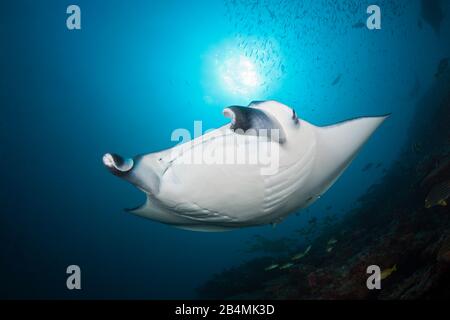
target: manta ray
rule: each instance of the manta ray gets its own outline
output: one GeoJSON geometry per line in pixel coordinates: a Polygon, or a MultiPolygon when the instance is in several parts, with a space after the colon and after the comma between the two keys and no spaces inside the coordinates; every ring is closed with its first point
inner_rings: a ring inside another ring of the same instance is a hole
{"type": "Polygon", "coordinates": [[[223,113],[231,122],[192,140],[162,151],[125,158],[109,152],[103,156],[103,163],[113,174],[129,182],[146,194],[145,204],[129,211],[137,215],[180,228],[195,231],[224,231],[245,227],[279,223],[290,214],[311,205],[327,191],[346,169],[369,138],[389,115],[356,118],[328,126],[319,127],[299,118],[294,109],[275,101],[255,101],[246,106],[232,106],[224,109],[223,113]],[[231,157],[260,150],[256,147],[266,150],[275,150],[275,157],[264,163],[256,161],[238,162],[220,161],[198,162],[192,161],[193,155],[206,152],[231,157]],[[269,172],[262,170],[275,163],[277,167],[269,172]]]}

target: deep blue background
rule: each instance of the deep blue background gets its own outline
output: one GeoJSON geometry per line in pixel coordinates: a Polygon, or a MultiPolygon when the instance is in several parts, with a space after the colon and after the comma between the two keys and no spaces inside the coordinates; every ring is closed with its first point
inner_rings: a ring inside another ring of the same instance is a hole
{"type": "Polygon", "coordinates": [[[272,237],[288,236],[312,216],[323,216],[325,207],[332,205],[335,213],[342,213],[352,208],[357,197],[380,178],[380,171],[361,172],[367,162],[390,164],[400,152],[417,97],[431,84],[439,60],[450,54],[449,22],[445,21],[438,36],[425,22],[419,27],[420,1],[376,1],[382,8],[382,30],[370,31],[365,28],[351,28],[355,23],[366,20],[367,1],[238,1],[96,1],[78,0],[74,1],[2,1],[0,5],[0,109],[0,168],[1,172],[0,193],[0,298],[82,297],[86,298],[194,298],[194,289],[214,273],[246,259],[244,241],[256,234],[272,237]],[[169,136],[175,128],[193,129],[193,120],[202,120],[205,130],[226,123],[220,112],[224,106],[273,98],[296,108],[300,117],[316,124],[329,124],[356,116],[394,113],[373,137],[353,164],[329,192],[306,213],[289,218],[275,229],[268,227],[253,228],[224,233],[198,233],[179,230],[125,213],[121,209],[138,205],[145,198],[139,191],[108,173],[101,163],[102,154],[111,151],[130,156],[173,146],[169,136]],[[277,50],[271,57],[278,66],[268,70],[266,91],[247,95],[232,94],[219,80],[211,56],[228,51],[238,40],[266,39],[276,42],[277,50]],[[82,292],[67,291],[65,268],[71,264],[80,265],[82,272],[82,292]],[[69,4],[79,4],[82,14],[82,30],[70,31],[66,28],[66,9],[69,4]],[[332,82],[340,73],[342,79],[333,87],[332,82]],[[418,96],[411,90],[420,82],[418,96]]]}

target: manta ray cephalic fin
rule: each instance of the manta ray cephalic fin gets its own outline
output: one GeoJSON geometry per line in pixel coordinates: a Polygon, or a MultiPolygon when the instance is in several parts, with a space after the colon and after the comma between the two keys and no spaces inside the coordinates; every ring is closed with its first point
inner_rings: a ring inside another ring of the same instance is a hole
{"type": "Polygon", "coordinates": [[[286,136],[281,126],[276,119],[273,119],[262,110],[249,107],[237,106],[231,106],[224,109],[223,113],[226,117],[232,119],[230,129],[238,133],[261,136],[259,135],[265,135],[281,144],[285,142],[286,136]]]}

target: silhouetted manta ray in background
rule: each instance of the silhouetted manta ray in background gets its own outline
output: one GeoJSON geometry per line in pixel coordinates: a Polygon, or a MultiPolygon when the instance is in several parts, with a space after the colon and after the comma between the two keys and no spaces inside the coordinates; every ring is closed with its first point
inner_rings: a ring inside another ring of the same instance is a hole
{"type": "Polygon", "coordinates": [[[189,149],[184,143],[163,151],[138,156],[131,159],[125,159],[115,154],[106,153],[103,157],[103,163],[112,173],[130,182],[146,194],[146,203],[130,212],[144,217],[181,228],[198,231],[222,231],[251,226],[278,223],[289,214],[310,205],[324,194],[345,170],[365,143],[387,116],[357,118],[329,126],[319,127],[298,118],[294,110],[276,101],[252,102],[248,107],[235,106],[224,109],[224,115],[232,119],[231,123],[206,134],[189,142],[189,149]],[[279,148],[279,171],[269,175],[262,174],[262,164],[191,164],[186,157],[192,157],[192,152],[206,148],[215,152],[235,155],[244,146],[249,147],[264,143],[266,147],[275,146],[279,148]],[[275,141],[269,137],[260,135],[261,129],[277,129],[280,133],[280,141],[275,141]],[[244,134],[237,129],[255,129],[256,134],[244,134]],[[231,136],[237,143],[231,147],[224,142],[231,136]]]}

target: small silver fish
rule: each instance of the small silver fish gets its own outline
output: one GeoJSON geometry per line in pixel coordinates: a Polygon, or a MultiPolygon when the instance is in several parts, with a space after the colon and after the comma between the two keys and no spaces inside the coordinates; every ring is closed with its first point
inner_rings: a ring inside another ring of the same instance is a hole
{"type": "Polygon", "coordinates": [[[305,255],[309,253],[309,252],[312,247],[310,244],[305,251],[304,254],[305,255]]]}
{"type": "Polygon", "coordinates": [[[435,185],[428,194],[425,200],[425,208],[429,209],[430,208],[436,206],[447,206],[447,199],[449,198],[450,194],[450,180],[445,181],[445,182],[435,185]]]}
{"type": "Polygon", "coordinates": [[[300,253],[295,255],[290,259],[294,260],[297,260],[302,258],[304,257],[304,253],[300,253]]]}
{"type": "Polygon", "coordinates": [[[335,239],[333,238],[329,240],[327,244],[329,245],[329,246],[337,243],[338,241],[335,239]]]}
{"type": "Polygon", "coordinates": [[[310,244],[303,253],[300,253],[295,255],[290,259],[294,260],[297,260],[302,258],[308,254],[312,246],[310,244]]]}
{"type": "Polygon", "coordinates": [[[264,269],[266,271],[270,271],[275,269],[278,268],[279,265],[277,264],[273,264],[269,266],[264,269]]]}
{"type": "Polygon", "coordinates": [[[280,270],[282,270],[290,268],[295,265],[292,263],[287,263],[280,267],[280,270]]]}

